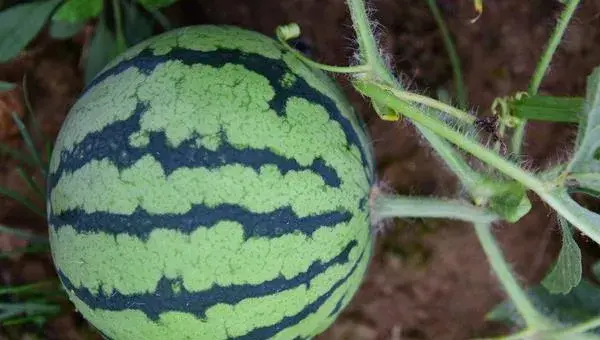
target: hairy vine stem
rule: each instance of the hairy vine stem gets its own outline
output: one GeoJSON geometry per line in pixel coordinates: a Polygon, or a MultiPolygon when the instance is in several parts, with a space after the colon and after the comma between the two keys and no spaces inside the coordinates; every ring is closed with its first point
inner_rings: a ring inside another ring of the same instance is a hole
{"type": "Polygon", "coordinates": [[[370,65],[372,74],[370,76],[375,76],[378,80],[388,84],[400,85],[389,71],[384,62],[379,51],[368,17],[364,0],[348,0],[347,2],[359,45],[361,64],[370,65]]]}
{"type": "Polygon", "coordinates": [[[486,148],[475,141],[466,138],[461,134],[443,123],[425,114],[413,105],[397,98],[395,94],[398,90],[390,86],[358,80],[353,83],[356,89],[361,93],[380,103],[384,103],[388,107],[397,112],[401,112],[405,116],[437,134],[501,172],[519,182],[537,194],[550,206],[595,242],[600,244],[600,231],[597,226],[570,201],[563,191],[559,191],[552,183],[544,182],[515,164],[503,158],[496,153],[486,148]]]}
{"type": "Polygon", "coordinates": [[[530,301],[525,293],[520,287],[504,258],[501,251],[492,234],[490,223],[474,223],[475,231],[482,247],[496,275],[507,293],[510,297],[519,313],[524,319],[528,329],[540,329],[546,323],[545,319],[538,312],[530,301]]]}
{"type": "Polygon", "coordinates": [[[406,218],[446,218],[485,224],[501,219],[497,215],[459,200],[446,200],[424,197],[384,196],[380,196],[375,199],[373,206],[374,213],[379,220],[393,217],[406,218]]]}

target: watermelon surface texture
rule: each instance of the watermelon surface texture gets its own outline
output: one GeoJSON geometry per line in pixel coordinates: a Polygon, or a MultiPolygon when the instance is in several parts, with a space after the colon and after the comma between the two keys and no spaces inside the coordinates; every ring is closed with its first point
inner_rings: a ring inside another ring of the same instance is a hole
{"type": "Polygon", "coordinates": [[[58,135],[50,164],[47,201],[52,254],[59,277],[78,311],[109,339],[205,339],[310,339],[328,328],[354,295],[365,274],[372,251],[368,196],[373,180],[373,156],[364,126],[335,82],[319,71],[309,68],[276,41],[261,34],[229,26],[193,26],[170,31],[136,45],[108,65],[83,92],[70,111],[58,135]]]}

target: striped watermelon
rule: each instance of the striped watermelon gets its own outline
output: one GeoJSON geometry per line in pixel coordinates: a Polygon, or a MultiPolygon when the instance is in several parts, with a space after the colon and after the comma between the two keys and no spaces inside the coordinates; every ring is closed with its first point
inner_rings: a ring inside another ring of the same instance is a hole
{"type": "Polygon", "coordinates": [[[55,142],[48,181],[48,211],[53,259],[62,283],[79,312],[109,339],[308,339],[325,330],[354,295],[363,278],[372,252],[368,197],[373,178],[373,162],[369,139],[359,119],[335,83],[323,73],[309,68],[272,39],[255,32],[227,26],[196,26],[170,31],[134,46],[107,66],[85,90],[68,115],[55,142]]]}

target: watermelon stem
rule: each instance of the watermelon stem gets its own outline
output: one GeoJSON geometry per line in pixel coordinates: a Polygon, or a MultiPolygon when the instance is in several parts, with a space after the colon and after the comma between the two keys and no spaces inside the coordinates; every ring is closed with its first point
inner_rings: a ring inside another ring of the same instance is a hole
{"type": "Polygon", "coordinates": [[[389,85],[394,85],[398,87],[402,87],[389,70],[381,55],[379,48],[374,35],[373,25],[369,19],[367,13],[367,9],[364,0],[347,0],[347,2],[352,20],[354,29],[356,33],[359,47],[359,59],[361,63],[371,67],[370,78],[380,81],[389,85]]]}
{"type": "Polygon", "coordinates": [[[277,38],[284,48],[308,65],[314,68],[335,73],[366,73],[371,70],[371,66],[366,64],[365,65],[349,66],[338,66],[323,64],[315,61],[307,57],[296,49],[289,45],[287,41],[296,38],[300,35],[300,28],[295,22],[287,25],[277,26],[276,33],[277,38]]]}
{"type": "Polygon", "coordinates": [[[440,199],[425,197],[403,196],[390,196],[382,195],[375,198],[372,207],[372,213],[376,217],[375,224],[384,219],[395,217],[400,218],[445,218],[480,223],[489,223],[499,220],[500,216],[479,207],[470,204],[462,200],[450,199],[440,199]]]}

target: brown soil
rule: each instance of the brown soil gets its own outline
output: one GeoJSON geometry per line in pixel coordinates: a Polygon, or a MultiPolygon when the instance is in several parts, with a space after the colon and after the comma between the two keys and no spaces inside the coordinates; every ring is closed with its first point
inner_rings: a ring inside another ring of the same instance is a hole
{"type": "MultiPolygon", "coordinates": [[[[351,304],[337,321],[320,339],[463,339],[506,332],[506,327],[485,322],[485,314],[504,297],[469,224],[441,221],[397,222],[379,238],[376,254],[364,283],[351,304]]],[[[473,108],[484,114],[494,98],[525,89],[560,10],[559,1],[524,1],[518,0],[486,1],[484,14],[474,25],[468,22],[475,15],[469,1],[439,0],[451,30],[455,36],[473,108]]],[[[240,0],[183,0],[167,10],[167,15],[178,25],[213,23],[238,25],[272,35],[277,25],[295,21],[302,27],[304,40],[310,47],[313,57],[327,64],[345,64],[352,57],[354,46],[349,18],[343,0],[244,1],[240,0]]],[[[439,31],[425,3],[408,0],[379,0],[371,4],[377,11],[373,14],[382,26],[381,44],[392,59],[395,69],[417,90],[433,92],[440,87],[452,89],[452,73],[439,31]]],[[[384,122],[378,119],[369,106],[339,77],[370,128],[374,141],[380,180],[400,193],[446,196],[453,195],[457,188],[454,179],[435,155],[421,141],[409,124],[384,122]]],[[[10,64],[0,65],[0,80],[18,82],[27,74],[32,103],[46,134],[53,137],[81,88],[82,75],[79,65],[83,35],[74,41],[53,41],[44,36],[38,38],[26,54],[10,64]]],[[[600,61],[600,1],[584,1],[575,18],[543,84],[542,92],[555,95],[584,95],[585,78],[600,61]]],[[[524,283],[536,283],[541,279],[558,250],[560,239],[553,215],[533,196],[534,210],[517,224],[497,226],[497,233],[509,261],[524,283]]],[[[529,167],[536,168],[555,162],[567,155],[574,133],[573,126],[533,123],[528,130],[526,149],[529,167]]],[[[4,284],[29,282],[54,275],[47,256],[27,256],[0,262],[0,278],[4,284]]],[[[45,329],[44,339],[84,339],[85,325],[73,311],[51,322],[45,329]]],[[[27,211],[6,200],[0,200],[0,223],[16,225],[29,229],[45,230],[43,220],[28,217],[27,211]]],[[[25,192],[12,163],[4,160],[0,167],[0,185],[25,192]]],[[[4,109],[0,111],[0,133],[6,142],[19,145],[4,109]]],[[[1,104],[19,108],[19,95],[0,99],[1,104]]],[[[0,234],[0,249],[5,250],[19,245],[0,234]]],[[[9,336],[0,329],[0,338],[9,336]]]]}

